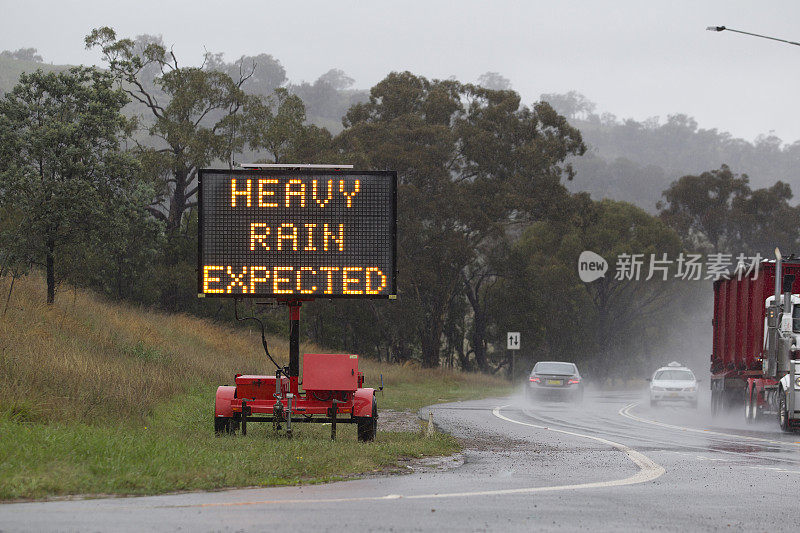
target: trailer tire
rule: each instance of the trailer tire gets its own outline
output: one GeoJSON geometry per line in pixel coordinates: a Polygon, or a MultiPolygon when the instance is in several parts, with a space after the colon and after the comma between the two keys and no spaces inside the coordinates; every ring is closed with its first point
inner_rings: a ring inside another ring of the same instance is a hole
{"type": "Polygon", "coordinates": [[[214,430],[216,435],[227,434],[231,433],[231,425],[232,421],[230,417],[215,417],[214,422],[214,430]]]}
{"type": "Polygon", "coordinates": [[[377,420],[378,416],[377,407],[377,399],[373,395],[372,404],[372,416],[366,417],[357,417],[357,429],[358,441],[363,442],[369,442],[374,441],[377,431],[377,420]]]}
{"type": "Polygon", "coordinates": [[[793,430],[789,424],[789,420],[787,407],[786,400],[786,395],[782,388],[779,391],[778,414],[778,420],[780,428],[784,432],[790,432],[793,430]]]}
{"type": "Polygon", "coordinates": [[[719,413],[720,409],[720,393],[717,389],[712,389],[711,394],[711,410],[712,416],[716,417],[719,413]]]}

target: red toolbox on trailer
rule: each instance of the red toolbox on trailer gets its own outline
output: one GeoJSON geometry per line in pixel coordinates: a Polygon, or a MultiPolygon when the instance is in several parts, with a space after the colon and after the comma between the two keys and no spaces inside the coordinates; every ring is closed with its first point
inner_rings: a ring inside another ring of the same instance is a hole
{"type": "MultiPolygon", "coordinates": [[[[237,398],[244,399],[258,399],[273,398],[274,393],[276,393],[276,377],[263,375],[240,375],[235,377],[235,381],[237,393],[237,398]]],[[[290,381],[286,376],[281,376],[281,393],[286,395],[290,390],[290,381]]]]}
{"type": "Polygon", "coordinates": [[[354,354],[304,354],[303,361],[303,388],[308,391],[354,391],[359,387],[358,378],[358,356],[354,354]]]}

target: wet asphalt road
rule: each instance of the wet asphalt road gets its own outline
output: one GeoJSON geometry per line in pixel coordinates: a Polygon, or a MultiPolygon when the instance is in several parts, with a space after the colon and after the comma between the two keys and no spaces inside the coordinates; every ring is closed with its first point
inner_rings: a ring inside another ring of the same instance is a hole
{"type": "Polygon", "coordinates": [[[737,414],[712,420],[703,400],[698,411],[680,405],[651,409],[640,393],[588,393],[580,406],[558,403],[528,404],[514,397],[443,405],[421,410],[423,418],[432,410],[438,427],[466,440],[465,464],[443,471],[358,480],[318,486],[236,490],[151,497],[8,504],[0,506],[0,530],[115,531],[346,531],[406,531],[429,530],[482,531],[577,530],[610,531],[704,531],[708,530],[793,531],[800,484],[800,434],[782,434],[773,420],[747,427],[737,414]]]}

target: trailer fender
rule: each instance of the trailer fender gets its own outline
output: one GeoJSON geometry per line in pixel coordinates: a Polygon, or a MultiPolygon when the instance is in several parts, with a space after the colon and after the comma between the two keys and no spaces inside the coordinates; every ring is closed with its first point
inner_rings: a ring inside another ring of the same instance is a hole
{"type": "Polygon", "coordinates": [[[371,388],[360,388],[355,391],[353,401],[353,410],[352,415],[355,417],[370,417],[374,415],[372,411],[373,402],[373,398],[375,394],[375,389],[371,388]]]}
{"type": "Polygon", "coordinates": [[[219,386],[216,393],[215,406],[215,417],[233,417],[232,402],[235,396],[236,386],[219,386]]]}

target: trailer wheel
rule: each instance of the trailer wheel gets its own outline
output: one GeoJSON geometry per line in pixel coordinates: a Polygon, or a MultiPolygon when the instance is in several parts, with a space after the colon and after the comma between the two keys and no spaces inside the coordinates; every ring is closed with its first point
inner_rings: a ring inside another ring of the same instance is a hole
{"type": "Polygon", "coordinates": [[[790,432],[792,429],[789,423],[789,419],[786,401],[786,396],[783,390],[781,388],[779,392],[778,419],[781,430],[785,432],[790,432]]]}
{"type": "Polygon", "coordinates": [[[378,416],[377,409],[377,400],[373,395],[372,406],[372,416],[368,417],[358,417],[357,426],[357,430],[358,440],[362,442],[369,442],[374,441],[377,431],[377,420],[378,416]]]}
{"type": "Polygon", "coordinates": [[[716,390],[712,388],[711,395],[711,410],[712,416],[716,417],[719,413],[720,409],[720,393],[716,390]]]}
{"type": "Polygon", "coordinates": [[[216,435],[226,434],[231,433],[231,417],[215,417],[214,422],[214,430],[216,435]]]}

